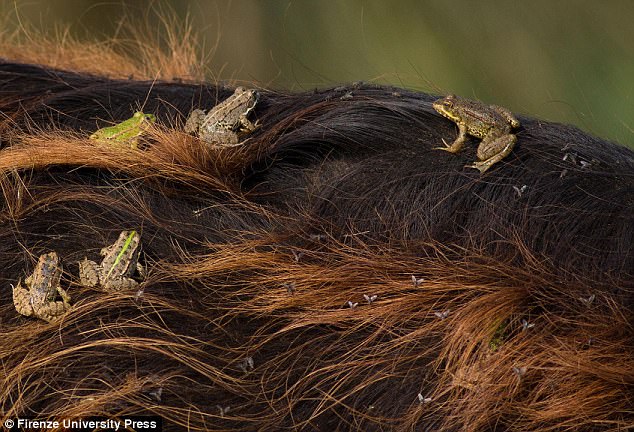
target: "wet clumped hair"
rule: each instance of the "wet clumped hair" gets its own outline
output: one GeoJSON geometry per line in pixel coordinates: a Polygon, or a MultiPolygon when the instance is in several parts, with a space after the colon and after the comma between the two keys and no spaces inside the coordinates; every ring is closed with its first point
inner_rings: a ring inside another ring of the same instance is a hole
{"type": "Polygon", "coordinates": [[[483,174],[463,166],[473,161],[477,140],[456,156],[432,149],[455,136],[455,126],[432,110],[433,95],[364,83],[303,93],[274,92],[263,89],[253,114],[260,126],[238,148],[215,148],[182,131],[187,115],[194,108],[209,109],[232,94],[233,87],[194,81],[112,76],[73,65],[73,69],[4,60],[0,64],[0,186],[2,193],[0,275],[0,411],[3,419],[28,416],[55,419],[94,416],[161,415],[165,430],[554,431],[622,431],[634,428],[634,152],[571,127],[522,117],[514,152],[483,174]],[[30,274],[40,254],[55,250],[65,266],[61,283],[72,298],[72,310],[52,324],[18,315],[12,303],[11,286],[30,274]],[[123,229],[139,231],[147,277],[136,289],[112,292],[80,285],[77,264],[86,256],[98,262],[100,249],[113,243],[123,229]],[[98,143],[87,138],[98,128],[127,119],[137,110],[157,115],[157,122],[142,136],[137,149],[98,143]]]}

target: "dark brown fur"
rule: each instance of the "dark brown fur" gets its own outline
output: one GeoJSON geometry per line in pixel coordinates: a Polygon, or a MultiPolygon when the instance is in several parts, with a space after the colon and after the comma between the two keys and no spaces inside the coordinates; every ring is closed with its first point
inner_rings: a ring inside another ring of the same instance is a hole
{"type": "Polygon", "coordinates": [[[57,418],[94,415],[155,414],[164,417],[167,430],[189,427],[194,430],[460,430],[471,431],[626,430],[634,428],[634,335],[633,331],[634,153],[568,126],[523,117],[514,153],[484,174],[462,167],[475,158],[476,139],[458,156],[432,149],[454,138],[455,126],[431,109],[432,95],[363,84],[299,94],[264,92],[254,113],[262,125],[240,149],[213,150],[179,130],[192,107],[208,108],[231,94],[233,89],[194,84],[117,80],[6,62],[0,64],[2,209],[0,295],[0,409],[3,419],[22,415],[57,418]],[[140,229],[149,277],[141,292],[108,294],[78,286],[77,261],[87,255],[93,258],[124,229],[140,229]],[[17,315],[12,305],[10,285],[30,272],[39,254],[55,249],[65,263],[64,281],[75,305],[60,323],[49,324],[17,315]],[[95,128],[128,118],[139,107],[158,116],[158,123],[137,151],[99,146],[86,138],[95,128]]]}

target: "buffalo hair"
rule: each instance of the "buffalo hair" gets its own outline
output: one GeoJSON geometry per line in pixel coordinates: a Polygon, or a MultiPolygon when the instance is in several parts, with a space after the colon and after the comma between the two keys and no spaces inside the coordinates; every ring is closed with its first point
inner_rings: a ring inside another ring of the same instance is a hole
{"type": "Polygon", "coordinates": [[[475,160],[476,138],[455,155],[433,149],[455,139],[456,125],[436,113],[430,104],[437,96],[364,82],[300,93],[263,90],[253,115],[260,126],[236,148],[215,148],[182,131],[188,113],[195,108],[209,109],[232,94],[233,87],[199,82],[119,79],[5,60],[0,63],[0,186],[2,191],[0,275],[0,417],[72,418],[98,416],[160,415],[165,430],[545,431],[622,431],[634,429],[634,152],[568,126],[522,116],[513,153],[483,174],[465,166],[475,160]],[[122,230],[139,230],[147,276],[134,291],[109,292],[80,285],[77,263],[86,256],[99,262],[99,250],[113,242],[122,230]],[[64,264],[62,284],[72,297],[72,310],[52,324],[18,315],[12,303],[11,287],[31,273],[40,254],[55,250],[64,264]],[[87,138],[96,129],[127,119],[136,110],[157,115],[157,122],[141,137],[138,149],[104,145],[87,138]]]}

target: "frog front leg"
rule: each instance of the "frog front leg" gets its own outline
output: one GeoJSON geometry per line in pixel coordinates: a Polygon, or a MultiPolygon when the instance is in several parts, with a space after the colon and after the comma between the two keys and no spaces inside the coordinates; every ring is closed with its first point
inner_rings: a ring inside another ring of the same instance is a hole
{"type": "Polygon", "coordinates": [[[466,167],[478,169],[482,174],[493,165],[501,160],[510,154],[517,140],[516,136],[512,134],[506,134],[493,139],[494,140],[483,139],[477,151],[477,155],[480,160],[475,162],[471,165],[467,165],[466,167]]]}
{"type": "Polygon", "coordinates": [[[247,132],[252,132],[258,128],[259,126],[258,122],[257,120],[255,124],[248,119],[246,114],[241,114],[239,118],[239,121],[243,129],[247,132]]]}
{"type": "Polygon", "coordinates": [[[66,313],[70,308],[70,304],[66,300],[67,297],[69,299],[68,295],[64,292],[65,297],[64,301],[59,301],[47,302],[38,306],[33,307],[34,316],[35,316],[48,322],[51,322],[55,320],[66,313]]]}
{"type": "Polygon", "coordinates": [[[64,303],[70,306],[71,297],[70,296],[61,286],[57,286],[57,291],[62,299],[64,303]]]}
{"type": "Polygon", "coordinates": [[[83,286],[91,288],[97,286],[99,282],[99,273],[100,269],[98,264],[93,261],[84,258],[84,260],[79,263],[79,271],[80,281],[83,286]]]}
{"type": "Polygon", "coordinates": [[[461,150],[466,140],[467,128],[466,124],[458,124],[459,132],[458,136],[451,145],[447,144],[444,139],[442,140],[446,147],[437,147],[433,149],[435,149],[447,151],[451,153],[456,153],[461,150]]]}
{"type": "Polygon", "coordinates": [[[26,316],[30,316],[34,313],[31,301],[31,296],[29,290],[21,286],[20,280],[17,285],[13,287],[13,301],[16,311],[20,314],[26,316]]]}

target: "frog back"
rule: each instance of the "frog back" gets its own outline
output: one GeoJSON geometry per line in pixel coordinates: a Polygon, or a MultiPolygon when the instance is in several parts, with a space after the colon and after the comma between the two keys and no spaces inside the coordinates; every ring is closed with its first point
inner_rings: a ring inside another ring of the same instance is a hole
{"type": "Polygon", "coordinates": [[[139,255],[140,241],[139,235],[134,231],[123,231],[116,242],[112,245],[102,250],[105,256],[101,266],[104,279],[110,279],[122,276],[130,276],[135,270],[139,255]]]}
{"type": "Polygon", "coordinates": [[[54,251],[41,256],[35,269],[33,274],[26,281],[30,286],[30,292],[32,303],[39,304],[46,302],[53,301],[57,294],[57,286],[59,286],[62,270],[57,254],[54,251]]]}
{"type": "Polygon", "coordinates": [[[486,111],[471,111],[463,113],[463,119],[462,123],[466,126],[468,135],[469,134],[476,137],[483,138],[489,134],[493,130],[499,131],[501,133],[508,133],[511,129],[511,127],[502,115],[494,111],[486,111]]]}

